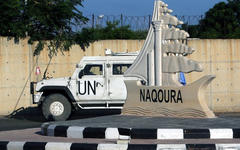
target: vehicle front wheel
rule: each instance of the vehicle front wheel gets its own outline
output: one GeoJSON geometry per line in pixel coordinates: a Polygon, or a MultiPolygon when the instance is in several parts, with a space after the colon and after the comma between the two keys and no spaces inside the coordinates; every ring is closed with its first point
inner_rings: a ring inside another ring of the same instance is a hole
{"type": "Polygon", "coordinates": [[[64,95],[60,94],[52,94],[48,96],[47,96],[45,100],[43,101],[42,106],[42,112],[44,116],[47,120],[62,121],[67,120],[71,114],[72,108],[70,103],[66,97],[64,95]]]}

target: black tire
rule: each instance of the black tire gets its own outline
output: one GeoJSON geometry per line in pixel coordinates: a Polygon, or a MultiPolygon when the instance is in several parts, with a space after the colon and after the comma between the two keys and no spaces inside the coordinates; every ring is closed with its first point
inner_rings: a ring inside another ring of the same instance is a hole
{"type": "Polygon", "coordinates": [[[60,94],[52,94],[48,96],[47,96],[43,102],[42,105],[42,112],[44,116],[47,120],[62,121],[64,121],[68,119],[71,114],[72,108],[70,103],[66,97],[64,95],[60,94]],[[50,106],[53,104],[61,104],[59,105],[63,106],[63,112],[57,115],[53,113],[50,110],[50,106]]]}

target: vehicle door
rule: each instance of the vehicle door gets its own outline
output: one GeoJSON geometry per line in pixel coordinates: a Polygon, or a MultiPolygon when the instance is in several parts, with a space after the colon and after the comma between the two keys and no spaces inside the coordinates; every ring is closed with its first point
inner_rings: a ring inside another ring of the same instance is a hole
{"type": "Polygon", "coordinates": [[[79,98],[80,101],[82,102],[86,100],[87,101],[91,100],[92,102],[106,99],[106,89],[104,75],[104,65],[102,64],[86,64],[84,68],[79,73],[77,81],[77,94],[79,98]]]}
{"type": "Polygon", "coordinates": [[[126,99],[127,97],[127,90],[124,82],[125,78],[124,75],[123,77],[125,71],[131,66],[131,63],[112,63],[111,68],[111,74],[109,78],[109,95],[111,100],[119,100],[121,101],[126,99]]]}

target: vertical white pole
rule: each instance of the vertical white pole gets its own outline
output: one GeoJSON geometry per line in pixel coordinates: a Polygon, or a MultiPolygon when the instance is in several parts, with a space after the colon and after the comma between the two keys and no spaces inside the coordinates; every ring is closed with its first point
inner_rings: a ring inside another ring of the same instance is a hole
{"type": "Polygon", "coordinates": [[[154,48],[155,64],[154,62],[155,66],[154,68],[155,72],[155,86],[161,86],[163,85],[162,78],[162,59],[163,55],[162,50],[162,23],[163,25],[162,21],[155,21],[153,22],[154,34],[154,48]]]}
{"type": "Polygon", "coordinates": [[[155,59],[154,50],[152,50],[149,54],[149,62],[148,63],[149,67],[148,65],[149,71],[148,76],[149,78],[149,79],[148,83],[149,81],[148,85],[151,86],[155,86],[155,59]]]}

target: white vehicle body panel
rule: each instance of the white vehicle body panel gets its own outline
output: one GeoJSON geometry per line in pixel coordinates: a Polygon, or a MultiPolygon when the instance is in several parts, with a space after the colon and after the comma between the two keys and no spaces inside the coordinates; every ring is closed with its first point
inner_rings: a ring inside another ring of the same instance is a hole
{"type": "MultiPolygon", "coordinates": [[[[127,97],[127,92],[124,80],[140,80],[139,78],[129,77],[124,77],[123,74],[130,66],[133,62],[137,56],[97,56],[95,57],[85,57],[77,64],[76,69],[72,76],[68,78],[59,78],[55,79],[43,80],[37,83],[36,90],[37,91],[47,86],[58,87],[66,87],[70,92],[75,101],[74,103],[78,104],[79,107],[89,109],[83,106],[85,104],[103,104],[105,105],[100,107],[105,108],[109,108],[111,104],[123,104],[127,97]],[[85,74],[88,67],[93,67],[98,74],[85,74]]],[[[41,101],[39,97],[37,101],[35,98],[35,102],[41,101]]],[[[42,93],[35,94],[41,97],[42,93]]],[[[101,108],[97,106],[96,108],[101,108]]],[[[113,106],[111,108],[115,108],[113,106]]]]}
{"type": "Polygon", "coordinates": [[[68,84],[68,78],[55,78],[57,79],[53,79],[43,80],[39,82],[38,83],[36,87],[36,91],[39,91],[42,87],[47,86],[67,86],[68,84]]]}

